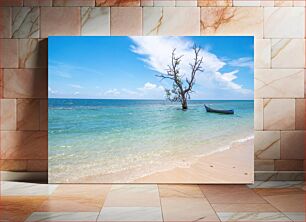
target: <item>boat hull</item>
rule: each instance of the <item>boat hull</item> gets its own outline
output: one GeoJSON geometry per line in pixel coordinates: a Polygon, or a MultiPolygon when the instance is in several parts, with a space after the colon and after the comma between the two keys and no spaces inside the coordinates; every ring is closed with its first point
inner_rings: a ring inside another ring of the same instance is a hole
{"type": "Polygon", "coordinates": [[[209,112],[221,114],[234,114],[234,110],[221,110],[213,109],[205,105],[204,106],[207,112],[209,112]]]}

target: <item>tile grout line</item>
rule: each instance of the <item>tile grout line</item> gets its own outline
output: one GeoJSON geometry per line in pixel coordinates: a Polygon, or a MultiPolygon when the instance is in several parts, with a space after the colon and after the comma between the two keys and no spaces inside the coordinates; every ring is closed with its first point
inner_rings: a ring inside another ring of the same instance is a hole
{"type": "MultiPolygon", "coordinates": [[[[255,191],[253,191],[265,201],[277,210],[277,212],[289,219],[291,221],[292,221],[289,217],[284,214],[279,208],[275,206],[267,200],[261,195],[255,191]]],[[[266,189],[272,189],[270,188],[263,188],[266,189]]]]}
{"type": "Polygon", "coordinates": [[[219,220],[221,222],[222,222],[222,221],[218,214],[214,208],[209,200],[204,193],[202,189],[201,190],[199,183],[197,186],[200,190],[203,196],[208,202],[211,207],[215,213],[215,214],[219,220]]]}
{"type": "Polygon", "coordinates": [[[162,206],[160,192],[159,184],[156,184],[158,191],[160,206],[161,213],[162,219],[163,222],[164,222],[164,219],[162,206]]]}
{"type": "Polygon", "coordinates": [[[96,221],[97,222],[100,216],[102,210],[104,206],[105,202],[107,198],[107,197],[111,191],[111,189],[113,185],[114,184],[111,184],[106,196],[105,197],[104,201],[99,212],[97,216],[96,221]]]}
{"type": "MultiPolygon", "coordinates": [[[[278,208],[268,201],[262,196],[252,189],[251,188],[247,188],[251,190],[264,200],[266,203],[267,204],[271,205],[273,207],[277,210],[277,213],[279,213],[283,216],[290,220],[290,221],[294,221],[290,219],[292,218],[290,218],[278,208]]],[[[217,216],[221,222],[222,222],[222,221],[218,214],[215,210],[208,198],[207,198],[201,188],[200,189],[203,195],[207,200],[217,216]]],[[[252,213],[262,213],[264,212],[259,212],[253,211],[255,212],[249,212],[252,213]]],[[[243,212],[231,212],[234,213],[245,213],[243,212]]],[[[221,204],[228,204],[226,203],[218,203],[221,204]]],[[[251,204],[257,204],[255,203],[248,203],[251,204]]],[[[265,212],[268,213],[270,212],[265,212]]],[[[199,188],[199,185],[198,186],[199,188]]]]}

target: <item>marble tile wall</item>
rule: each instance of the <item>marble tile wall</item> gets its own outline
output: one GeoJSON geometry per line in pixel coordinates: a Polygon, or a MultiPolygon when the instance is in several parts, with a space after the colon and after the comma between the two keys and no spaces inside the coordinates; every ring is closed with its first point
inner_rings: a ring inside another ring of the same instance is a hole
{"type": "Polygon", "coordinates": [[[15,171],[47,171],[47,37],[53,35],[170,35],[255,35],[255,115],[254,119],[255,137],[255,147],[254,151],[256,178],[297,179],[303,169],[305,128],[305,82],[305,1],[301,0],[0,0],[0,128],[1,160],[2,170],[15,171]]]}

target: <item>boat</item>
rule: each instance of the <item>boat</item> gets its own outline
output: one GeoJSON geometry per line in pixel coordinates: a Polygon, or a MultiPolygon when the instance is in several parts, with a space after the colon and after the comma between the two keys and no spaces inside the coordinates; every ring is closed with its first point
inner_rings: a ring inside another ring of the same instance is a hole
{"type": "Polygon", "coordinates": [[[223,114],[234,114],[234,110],[223,110],[213,109],[209,107],[204,104],[206,111],[209,112],[223,114]]]}

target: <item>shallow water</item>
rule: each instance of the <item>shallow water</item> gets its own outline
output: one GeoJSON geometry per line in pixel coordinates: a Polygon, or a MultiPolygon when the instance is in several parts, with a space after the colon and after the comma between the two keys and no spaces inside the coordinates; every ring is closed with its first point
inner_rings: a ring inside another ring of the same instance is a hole
{"type": "Polygon", "coordinates": [[[84,176],[90,176],[108,174],[125,171],[130,173],[127,177],[135,178],[155,172],[170,169],[177,166],[187,167],[200,156],[227,148],[231,142],[253,135],[253,100],[247,101],[189,101],[189,107],[187,111],[182,111],[179,104],[158,100],[105,100],[83,99],[49,99],[49,179],[54,182],[63,177],[68,182],[84,176]],[[235,109],[235,115],[222,115],[206,112],[203,105],[204,103],[219,109],[235,109]]]}

